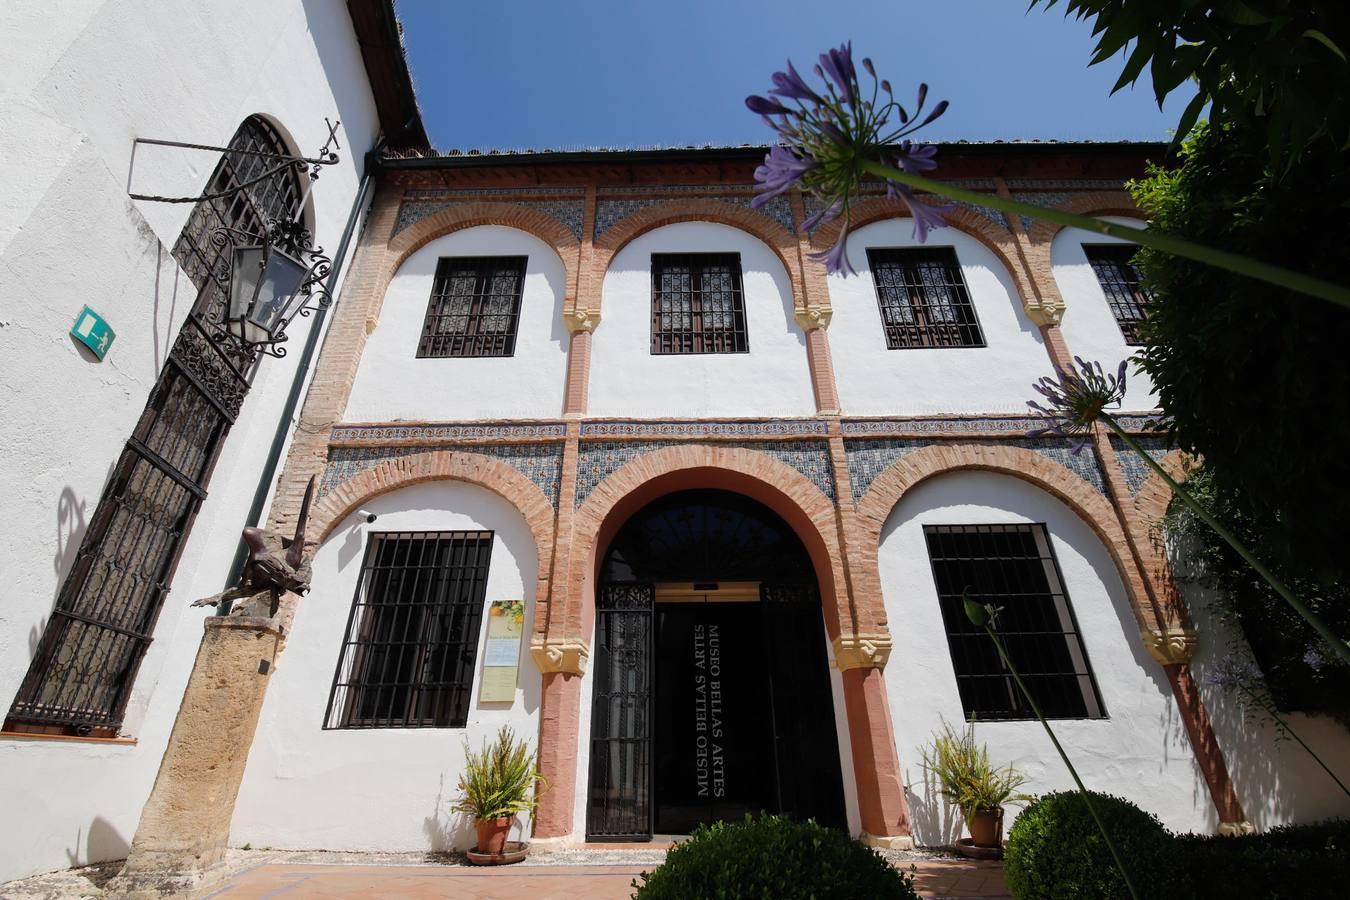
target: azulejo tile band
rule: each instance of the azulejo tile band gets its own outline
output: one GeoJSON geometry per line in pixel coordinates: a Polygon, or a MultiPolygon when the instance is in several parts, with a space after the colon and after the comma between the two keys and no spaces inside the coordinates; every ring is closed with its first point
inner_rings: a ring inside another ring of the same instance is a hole
{"type": "Polygon", "coordinates": [[[1138,432],[1142,433],[1158,431],[1163,424],[1162,413],[1146,413],[1144,414],[1123,414],[1114,416],[1115,421],[1127,432],[1138,432]]]}
{"type": "MultiPolygon", "coordinates": [[[[593,489],[612,473],[646,453],[673,446],[688,446],[681,442],[645,441],[588,441],[580,443],[575,506],[580,507],[593,489]]],[[[713,445],[720,448],[732,447],[752,450],[764,453],[797,470],[833,501],[835,497],[828,444],[823,441],[759,442],[719,442],[713,445]]]]}
{"type": "Polygon", "coordinates": [[[826,434],[828,429],[824,421],[816,419],[766,419],[750,421],[727,420],[666,422],[637,420],[586,422],[581,425],[581,435],[585,437],[608,436],[657,436],[712,437],[716,436],[826,434]]]}
{"type": "MultiPolygon", "coordinates": [[[[858,502],[876,478],[891,465],[909,454],[925,447],[939,445],[939,441],[924,438],[902,439],[854,440],[846,441],[845,448],[854,503],[858,502]]],[[[1105,478],[1095,455],[1088,447],[1077,454],[1073,453],[1071,442],[1064,438],[1048,437],[1013,441],[996,440],[980,442],[996,446],[1020,447],[1037,453],[1073,472],[1105,496],[1107,491],[1105,478]]]]}
{"type": "Polygon", "coordinates": [[[406,190],[403,195],[406,200],[423,200],[457,198],[507,198],[537,196],[572,196],[585,197],[585,187],[570,187],[546,186],[542,187],[485,188],[452,189],[446,188],[417,188],[406,190]]]}
{"type": "MultiPolygon", "coordinates": [[[[1118,438],[1112,435],[1111,442],[1121,467],[1127,485],[1132,496],[1136,496],[1152,471],[1144,460],[1127,446],[1118,438]]],[[[1166,438],[1159,436],[1143,436],[1134,438],[1155,461],[1161,461],[1171,450],[1166,438]]]]}
{"type": "MultiPolygon", "coordinates": [[[[517,200],[511,201],[516,205],[540,211],[549,215],[569,229],[579,241],[581,237],[584,214],[584,203],[580,200],[555,200],[517,200]]],[[[395,235],[419,221],[439,211],[453,207],[457,201],[429,201],[413,200],[404,202],[400,207],[393,233],[395,235]]],[[[472,198],[466,197],[462,202],[469,202],[472,198]]]]}
{"type": "Polygon", "coordinates": [[[540,443],[536,444],[472,444],[407,447],[335,447],[330,449],[328,462],[320,484],[319,495],[323,496],[344,481],[385,461],[437,450],[446,450],[480,454],[509,464],[534,483],[556,508],[562,469],[562,445],[558,443],[540,443]]]}
{"type": "Polygon", "coordinates": [[[539,423],[423,424],[339,425],[332,428],[330,439],[331,443],[395,443],[409,441],[448,441],[472,439],[563,439],[566,434],[566,424],[559,422],[543,422],[539,423]]]}
{"type": "Polygon", "coordinates": [[[921,432],[932,433],[999,432],[1027,432],[1038,427],[1037,420],[1027,416],[1009,416],[1005,417],[958,417],[894,419],[845,420],[841,422],[841,431],[845,435],[888,434],[921,432]]]}
{"type": "Polygon", "coordinates": [[[1123,188],[1122,181],[1115,179],[1045,179],[1009,178],[1005,180],[1010,190],[1029,190],[1033,191],[1068,190],[1086,191],[1101,190],[1119,190],[1123,188]]]}
{"type": "MultiPolygon", "coordinates": [[[[594,234],[596,238],[628,216],[643,209],[673,202],[668,198],[644,197],[635,199],[603,199],[597,201],[594,234]]],[[[791,231],[794,227],[790,205],[785,197],[780,196],[775,198],[757,211],[791,231]]],[[[748,195],[722,195],[701,198],[750,208],[752,197],[748,195]]]]}

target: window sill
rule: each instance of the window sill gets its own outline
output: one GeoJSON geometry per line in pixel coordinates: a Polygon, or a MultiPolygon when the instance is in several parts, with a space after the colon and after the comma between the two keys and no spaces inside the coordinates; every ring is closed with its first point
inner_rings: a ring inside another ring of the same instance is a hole
{"type": "Polygon", "coordinates": [[[95,744],[126,746],[134,746],[138,744],[138,739],[133,737],[118,737],[114,738],[94,737],[83,737],[71,735],[46,734],[9,731],[0,731],[0,741],[36,741],[90,743],[95,744]]]}

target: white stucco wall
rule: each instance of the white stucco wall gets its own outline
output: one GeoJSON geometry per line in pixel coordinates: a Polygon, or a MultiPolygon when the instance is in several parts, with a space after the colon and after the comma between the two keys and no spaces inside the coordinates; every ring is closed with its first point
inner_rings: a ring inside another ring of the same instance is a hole
{"type": "MultiPolygon", "coordinates": [[[[1140,348],[1127,345],[1111,310],[1104,292],[1084,253],[1083,244],[1126,244],[1130,242],[1074,228],[1064,228],[1056,235],[1051,246],[1052,273],[1065,304],[1065,310],[1061,323],[1061,332],[1071,352],[1085,360],[1100,362],[1106,371],[1114,372],[1120,361],[1132,357],[1140,348]]],[[[1158,406],[1151,379],[1131,364],[1123,410],[1151,410],[1158,406]]],[[[1141,220],[1107,215],[1104,220],[1135,228],[1145,227],[1141,220]]]]}
{"type": "Polygon", "coordinates": [[[386,292],[377,327],[367,341],[345,413],[345,421],[448,420],[557,417],[562,414],[568,337],[561,315],[566,283],[565,269],[556,251],[538,238],[517,229],[494,225],[470,228],[435,239],[412,254],[396,272],[386,292]],[[522,256],[528,256],[514,354],[510,357],[454,358],[416,358],[439,258],[459,256],[522,256]]]}
{"type": "MultiPolygon", "coordinates": [[[[306,153],[314,153],[326,138],[324,116],[341,120],[342,163],[326,169],[310,200],[318,242],[334,251],[355,196],[362,153],[374,142],[378,124],[350,20],[325,2],[253,0],[228,4],[107,2],[9,3],[0,5],[0,116],[0,164],[11,174],[0,201],[0,388],[5,416],[0,429],[0,493],[7,505],[0,560],[9,590],[0,615],[0,704],[8,711],[108,477],[197,292],[168,254],[192,206],[132,202],[126,193],[199,193],[219,154],[141,147],[131,167],[135,136],[222,145],[251,113],[269,117],[306,153]],[[101,363],[66,334],[85,302],[103,315],[117,332],[116,342],[101,363]]],[[[311,319],[296,321],[288,360],[267,360],[227,441],[131,694],[124,730],[136,743],[111,745],[0,737],[0,797],[23,816],[0,816],[0,880],[125,855],[160,761],[200,636],[203,611],[185,609],[190,600],[222,589],[311,319]]]]}
{"type": "Polygon", "coordinates": [[[541,676],[523,645],[515,702],[482,704],[478,699],[488,616],[482,618],[468,723],[465,728],[322,729],[326,706],[370,532],[492,529],[494,536],[485,601],[525,599],[525,634],[532,629],[538,551],[524,518],[505,499],[483,488],[458,482],[437,482],[403,489],[372,500],[364,507],[380,516],[373,525],[357,514],[340,523],[315,555],[312,593],[299,605],[291,638],[278,662],[250,756],[232,826],[231,844],[303,849],[366,850],[450,850],[473,846],[473,822],[450,811],[463,767],[465,739],[476,750],[505,723],[533,747],[537,742],[541,676]]]}
{"type": "Polygon", "coordinates": [[[848,239],[848,256],[858,275],[850,277],[831,276],[827,279],[834,316],[828,332],[842,412],[847,415],[901,415],[1025,411],[1033,381],[1051,372],[1050,361],[1036,326],[1025,316],[1011,276],[998,258],[974,237],[949,227],[931,233],[926,247],[954,247],[987,346],[978,348],[919,348],[888,350],[874,281],[868,265],[867,249],[919,247],[912,237],[912,220],[904,218],[874,222],[853,232],[848,239]]]}
{"type": "Polygon", "coordinates": [[[812,415],[815,410],[804,337],[794,318],[791,284],[780,260],[767,245],[746,232],[717,223],[687,222],[657,228],[631,241],[615,255],[603,280],[602,321],[593,338],[588,411],[591,416],[695,417],[812,415]],[[740,253],[749,344],[748,353],[652,355],[651,351],[652,253],[729,252],[740,253]]]}
{"type": "MultiPolygon", "coordinates": [[[[1159,816],[1171,829],[1213,832],[1218,822],[1163,670],[1145,653],[1123,586],[1105,547],[1075,512],[1042,490],[1011,476],[972,472],[941,475],[917,485],[902,497],[883,528],[878,560],[894,648],[885,675],[899,754],[917,839],[922,844],[946,844],[964,826],[926,779],[919,751],[944,720],[962,728],[964,719],[922,528],[926,524],[1046,523],[1108,719],[1055,721],[1056,732],[1088,787],[1124,797],[1159,816]]],[[[977,723],[976,738],[987,744],[994,763],[1015,765],[1031,778],[1025,789],[1031,794],[1073,788],[1073,783],[1037,720],[977,723]]],[[[1007,828],[1017,810],[1009,808],[1007,828]]]]}

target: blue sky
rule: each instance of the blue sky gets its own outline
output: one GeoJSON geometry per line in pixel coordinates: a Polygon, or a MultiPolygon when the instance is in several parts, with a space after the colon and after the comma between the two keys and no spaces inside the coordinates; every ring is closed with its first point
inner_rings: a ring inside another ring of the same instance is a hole
{"type": "Polygon", "coordinates": [[[922,134],[926,139],[1165,139],[1190,96],[1183,89],[1159,112],[1146,77],[1136,87],[1108,97],[1121,68],[1120,58],[1088,69],[1093,44],[1089,24],[1064,19],[1061,6],[1027,13],[1025,0],[643,0],[400,0],[398,8],[426,126],[437,148],[554,148],[768,142],[770,133],[742,104],[747,93],[766,93],[770,76],[789,56],[803,72],[824,48],[852,38],[856,56],[872,56],[880,75],[892,81],[898,97],[910,97],[920,81],[928,81],[934,99],[949,98],[952,109],[922,134]]]}

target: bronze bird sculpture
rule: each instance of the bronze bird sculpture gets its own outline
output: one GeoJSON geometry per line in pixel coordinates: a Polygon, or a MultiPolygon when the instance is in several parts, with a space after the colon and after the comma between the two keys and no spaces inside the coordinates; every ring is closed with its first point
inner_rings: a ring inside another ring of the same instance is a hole
{"type": "Polygon", "coordinates": [[[305,557],[305,534],[309,512],[318,476],[313,476],[307,485],[294,536],[287,538],[258,527],[245,527],[241,536],[248,549],[248,555],[238,583],[218,594],[195,601],[192,606],[215,606],[220,610],[224,603],[232,604],[224,614],[250,616],[275,616],[282,595],[288,592],[303,595],[310,590],[311,569],[305,557]],[[250,603],[234,603],[250,597],[250,603]]]}

